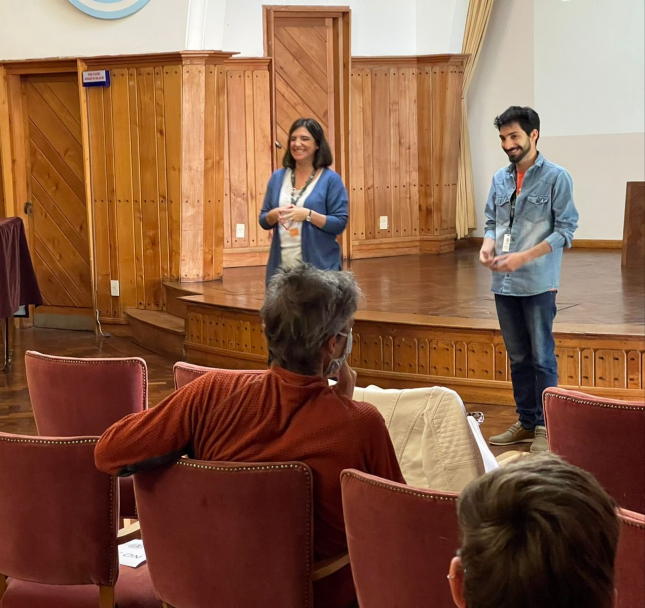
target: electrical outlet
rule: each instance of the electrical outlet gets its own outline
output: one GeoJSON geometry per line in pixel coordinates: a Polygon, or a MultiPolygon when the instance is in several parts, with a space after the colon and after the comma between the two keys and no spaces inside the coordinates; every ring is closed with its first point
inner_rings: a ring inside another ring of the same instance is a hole
{"type": "Polygon", "coordinates": [[[117,298],[120,294],[119,281],[117,280],[111,280],[110,282],[111,292],[111,296],[116,296],[117,298]]]}
{"type": "Polygon", "coordinates": [[[236,238],[244,238],[245,236],[245,224],[236,224],[236,238]]]}
{"type": "Polygon", "coordinates": [[[388,216],[380,216],[380,229],[383,230],[387,230],[388,228],[388,216]]]}

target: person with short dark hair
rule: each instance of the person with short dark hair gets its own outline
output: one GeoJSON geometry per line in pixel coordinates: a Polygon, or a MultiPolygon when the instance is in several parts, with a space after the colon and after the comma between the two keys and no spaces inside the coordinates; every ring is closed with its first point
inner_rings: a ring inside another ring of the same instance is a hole
{"type": "MultiPolygon", "coordinates": [[[[124,418],[105,432],[96,447],[95,457],[98,468],[110,474],[126,475],[172,461],[185,453],[198,460],[244,462],[301,461],[313,471],[314,513],[314,554],[316,561],[334,557],[348,550],[342,509],[340,474],[345,468],[353,468],[405,484],[383,417],[375,407],[352,399],[356,376],[347,363],[352,344],[352,326],[361,293],[351,273],[319,270],[307,264],[292,268],[279,269],[269,285],[261,314],[273,363],[268,371],[214,370],[189,383],[153,408],[124,418]],[[338,381],[332,388],[327,379],[336,376],[338,381]]],[[[314,584],[316,607],[347,608],[353,605],[355,594],[350,567],[346,567],[314,584]]]]}
{"type": "Polygon", "coordinates": [[[493,271],[492,286],[501,330],[510,362],[513,391],[519,420],[503,433],[490,438],[490,444],[502,446],[530,442],[532,452],[547,451],[548,445],[542,403],[543,390],[558,385],[557,364],[553,334],[553,323],[556,313],[556,296],[559,285],[563,246],[570,247],[577,226],[578,214],[573,199],[573,185],[570,175],[565,169],[546,160],[537,150],[540,131],[539,115],[530,107],[512,106],[494,120],[503,148],[511,163],[494,175],[485,211],[486,221],[485,234],[479,256],[479,261],[493,271]]]}
{"type": "Polygon", "coordinates": [[[301,118],[294,122],[289,131],[287,148],[283,160],[283,168],[274,172],[269,181],[259,221],[261,227],[272,232],[272,241],[266,275],[267,284],[278,267],[292,267],[300,263],[309,263],[320,269],[340,270],[342,266],[341,251],[337,238],[344,230],[348,219],[348,195],[339,175],[329,168],[333,161],[332,153],[321,126],[315,119],[301,118]]]}
{"type": "Polygon", "coordinates": [[[592,475],[552,455],[544,454],[524,458],[487,474],[472,482],[463,491],[458,500],[458,514],[462,545],[457,557],[453,558],[448,576],[455,605],[462,608],[612,608],[614,601],[614,564],[619,535],[619,523],[614,502],[592,475]]]}

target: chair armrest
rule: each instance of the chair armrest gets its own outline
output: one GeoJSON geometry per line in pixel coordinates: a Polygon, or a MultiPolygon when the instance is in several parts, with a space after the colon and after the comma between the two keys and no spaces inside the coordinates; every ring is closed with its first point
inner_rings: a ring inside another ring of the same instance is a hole
{"type": "Polygon", "coordinates": [[[334,573],[350,563],[349,553],[345,552],[344,553],[321,561],[314,564],[314,568],[312,574],[312,582],[322,579],[334,573]]]}
{"type": "Polygon", "coordinates": [[[119,530],[117,537],[117,544],[121,545],[136,539],[141,539],[140,521],[135,521],[134,523],[126,527],[119,530]]]}

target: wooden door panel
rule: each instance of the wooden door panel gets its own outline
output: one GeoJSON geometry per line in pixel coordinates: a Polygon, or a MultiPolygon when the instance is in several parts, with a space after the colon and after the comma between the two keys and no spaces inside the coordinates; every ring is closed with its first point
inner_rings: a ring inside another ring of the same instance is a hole
{"type": "Polygon", "coordinates": [[[302,117],[314,118],[321,124],[329,141],[334,143],[334,91],[333,54],[332,19],[323,17],[299,18],[282,17],[275,19],[273,46],[276,128],[276,138],[283,148],[280,154],[279,162],[286,148],[289,129],[295,120],[302,117]]]}
{"type": "Polygon", "coordinates": [[[85,193],[80,107],[76,75],[63,76],[57,75],[50,78],[43,76],[25,78],[23,83],[28,115],[31,190],[33,207],[33,240],[35,247],[35,267],[38,280],[46,305],[54,307],[77,308],[92,308],[92,293],[85,193]]]}

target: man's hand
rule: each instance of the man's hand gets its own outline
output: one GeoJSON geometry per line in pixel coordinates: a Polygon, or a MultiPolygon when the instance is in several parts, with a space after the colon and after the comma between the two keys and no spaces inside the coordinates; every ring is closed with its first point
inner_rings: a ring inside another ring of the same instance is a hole
{"type": "Polygon", "coordinates": [[[349,367],[348,363],[345,361],[338,374],[338,380],[336,384],[333,388],[338,394],[353,398],[353,394],[356,382],[357,375],[355,371],[349,367]]]}
{"type": "Polygon", "coordinates": [[[493,263],[495,252],[495,240],[490,238],[484,238],[482,246],[479,255],[479,261],[485,266],[491,268],[493,263]]]}
{"type": "Polygon", "coordinates": [[[526,263],[528,259],[524,252],[519,252],[515,253],[510,253],[495,257],[492,262],[492,270],[498,272],[514,272],[526,263]]]}

